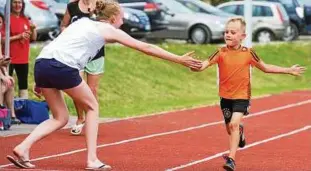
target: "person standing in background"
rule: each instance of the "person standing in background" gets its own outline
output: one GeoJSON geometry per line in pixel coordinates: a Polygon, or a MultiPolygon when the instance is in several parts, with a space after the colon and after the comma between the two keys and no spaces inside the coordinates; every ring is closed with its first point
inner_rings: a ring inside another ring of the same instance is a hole
{"type": "MultiPolygon", "coordinates": [[[[25,8],[25,4],[24,0],[11,0],[10,31],[10,54],[11,62],[9,68],[9,75],[12,76],[15,69],[15,71],[17,76],[19,92],[18,96],[21,98],[28,99],[28,75],[29,67],[28,62],[29,64],[30,41],[36,40],[37,36],[36,28],[34,24],[25,16],[24,12],[25,8]]],[[[3,33],[4,32],[5,25],[2,29],[3,33]]]]}
{"type": "MultiPolygon", "coordinates": [[[[98,93],[99,83],[100,79],[104,72],[105,49],[104,45],[100,50],[95,57],[95,60],[89,62],[84,69],[80,73],[80,74],[83,79],[84,71],[86,76],[86,81],[92,92],[95,96],[98,101],[98,93]]],[[[71,0],[69,4],[67,5],[67,9],[63,18],[61,25],[61,29],[62,31],[72,23],[84,17],[90,18],[92,17],[90,13],[90,11],[94,8],[94,4],[92,0],[71,0]]],[[[72,128],[71,130],[71,134],[76,135],[80,135],[84,126],[85,120],[84,118],[85,112],[80,104],[74,101],[75,106],[77,114],[77,120],[75,124],[72,128]]]]}
{"type": "MultiPolygon", "coordinates": [[[[9,64],[10,60],[10,58],[5,58],[4,55],[4,51],[2,47],[4,47],[2,44],[1,38],[3,33],[1,31],[0,36],[0,108],[8,108],[11,112],[11,124],[21,124],[21,122],[18,118],[17,120],[14,109],[14,79],[10,76],[9,75],[7,71],[7,65],[9,64]]],[[[3,15],[0,12],[0,31],[3,26],[5,20],[3,15]]],[[[0,130],[3,130],[3,125],[1,121],[0,124],[0,130]]]]}

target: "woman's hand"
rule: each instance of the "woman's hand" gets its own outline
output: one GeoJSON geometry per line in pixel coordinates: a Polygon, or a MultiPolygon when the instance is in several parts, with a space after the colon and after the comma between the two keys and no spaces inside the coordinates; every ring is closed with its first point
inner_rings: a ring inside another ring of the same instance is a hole
{"type": "Polygon", "coordinates": [[[192,58],[194,57],[194,52],[189,52],[183,55],[182,56],[180,59],[180,64],[181,64],[195,70],[200,69],[202,66],[202,61],[192,58]]]}

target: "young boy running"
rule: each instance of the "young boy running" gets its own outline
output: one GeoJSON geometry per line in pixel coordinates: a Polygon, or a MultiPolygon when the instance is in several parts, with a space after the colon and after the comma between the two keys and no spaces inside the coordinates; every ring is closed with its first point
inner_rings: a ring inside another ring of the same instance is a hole
{"type": "Polygon", "coordinates": [[[290,74],[296,76],[298,76],[304,72],[305,68],[295,65],[289,68],[285,68],[264,63],[256,54],[252,49],[240,46],[242,41],[246,36],[245,31],[246,24],[243,18],[237,17],[229,20],[226,25],[225,38],[226,47],[223,47],[218,50],[206,60],[203,63],[202,67],[198,70],[192,69],[194,71],[202,71],[214,64],[218,64],[219,72],[219,88],[220,104],[223,114],[227,131],[229,135],[229,155],[223,157],[226,161],[223,168],[229,171],[235,170],[235,158],[238,147],[245,147],[245,140],[243,128],[241,121],[243,116],[248,114],[248,110],[250,103],[251,93],[251,89],[250,76],[251,78],[250,68],[254,66],[266,73],[277,73],[290,74]]]}

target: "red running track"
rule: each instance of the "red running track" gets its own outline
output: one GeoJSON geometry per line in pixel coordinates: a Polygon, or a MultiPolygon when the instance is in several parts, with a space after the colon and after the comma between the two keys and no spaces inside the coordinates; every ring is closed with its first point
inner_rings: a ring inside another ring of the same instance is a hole
{"type": "MultiPolygon", "coordinates": [[[[228,150],[228,140],[222,120],[222,116],[218,106],[211,106],[139,118],[135,118],[100,124],[98,155],[101,159],[113,166],[113,170],[136,171],[150,171],[165,170],[177,167],[207,158],[228,150]]],[[[255,143],[311,125],[311,91],[298,91],[252,100],[251,115],[244,120],[247,139],[248,144],[255,143]]],[[[239,152],[237,158],[237,164],[238,170],[291,170],[295,169],[310,171],[311,145],[310,128],[301,132],[251,147],[239,152]]],[[[31,156],[38,168],[42,170],[84,170],[86,155],[85,150],[78,151],[85,148],[83,135],[78,137],[69,135],[69,130],[60,130],[35,145],[31,152],[31,156]],[[42,159],[43,155],[48,157],[42,159]]],[[[0,138],[0,146],[4,150],[0,154],[0,164],[3,170],[15,170],[13,166],[7,166],[6,155],[10,154],[14,146],[25,138],[25,135],[0,138]]],[[[219,157],[187,167],[179,170],[221,170],[223,160],[219,157]]]]}

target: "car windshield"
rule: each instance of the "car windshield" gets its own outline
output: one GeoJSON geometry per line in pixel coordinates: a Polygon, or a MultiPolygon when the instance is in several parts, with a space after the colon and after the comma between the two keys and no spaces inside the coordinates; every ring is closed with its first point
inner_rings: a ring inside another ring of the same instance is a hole
{"type": "Polygon", "coordinates": [[[65,4],[69,3],[69,0],[55,0],[56,2],[61,3],[67,3],[65,4]]]}
{"type": "Polygon", "coordinates": [[[192,11],[180,3],[174,0],[156,0],[156,2],[160,3],[167,7],[171,12],[176,13],[193,13],[192,11]]]}
{"type": "Polygon", "coordinates": [[[296,5],[295,5],[293,0],[280,0],[280,3],[283,4],[283,5],[288,12],[292,13],[296,12],[295,9],[296,9],[296,5]]]}
{"type": "Polygon", "coordinates": [[[311,0],[298,0],[298,2],[300,5],[304,5],[311,6],[311,0]]]}
{"type": "Polygon", "coordinates": [[[200,7],[205,8],[203,9],[209,12],[209,13],[219,16],[233,16],[229,14],[228,14],[225,12],[213,6],[201,1],[196,1],[196,0],[194,1],[185,1],[187,2],[197,6],[200,7]]]}

